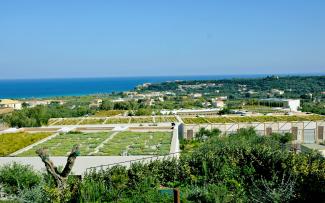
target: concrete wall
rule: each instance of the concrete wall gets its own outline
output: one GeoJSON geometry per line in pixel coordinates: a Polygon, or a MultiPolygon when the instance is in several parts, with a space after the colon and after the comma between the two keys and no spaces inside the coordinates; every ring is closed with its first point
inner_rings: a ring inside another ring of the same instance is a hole
{"type": "Polygon", "coordinates": [[[303,121],[299,122],[271,122],[261,123],[257,122],[251,123],[231,123],[209,124],[184,124],[182,131],[183,131],[183,137],[186,139],[190,139],[190,136],[193,132],[193,136],[195,136],[195,133],[199,131],[200,128],[204,128],[209,130],[217,128],[223,132],[223,133],[228,134],[236,132],[239,128],[247,128],[252,127],[261,135],[267,135],[267,132],[280,132],[278,133],[292,132],[292,128],[295,127],[297,128],[297,138],[296,143],[304,143],[307,138],[308,137],[304,137],[305,134],[309,136],[308,139],[314,139],[316,144],[317,143],[325,141],[325,121],[303,121]],[[319,139],[318,132],[320,126],[324,126],[323,131],[323,139],[319,139]],[[310,133],[314,133],[314,137],[312,138],[310,133]]]}
{"type": "MultiPolygon", "coordinates": [[[[114,163],[125,162],[126,165],[131,163],[129,161],[142,159],[145,158],[149,158],[152,156],[80,156],[82,157],[77,157],[75,164],[72,170],[72,173],[76,175],[82,175],[86,172],[87,168],[93,167],[101,165],[114,164],[114,163]]],[[[46,171],[44,163],[42,161],[39,157],[0,157],[0,166],[1,166],[15,162],[25,165],[29,165],[33,167],[35,170],[42,171],[46,171]]],[[[66,164],[67,158],[68,157],[50,157],[50,158],[56,166],[63,166],[66,164]]]]}

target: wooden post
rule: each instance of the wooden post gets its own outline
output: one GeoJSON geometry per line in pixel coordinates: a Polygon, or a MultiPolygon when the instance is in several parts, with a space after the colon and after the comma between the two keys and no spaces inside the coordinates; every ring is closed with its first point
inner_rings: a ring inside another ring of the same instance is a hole
{"type": "Polygon", "coordinates": [[[177,188],[175,188],[173,189],[174,193],[174,203],[180,203],[180,190],[177,188]]]}

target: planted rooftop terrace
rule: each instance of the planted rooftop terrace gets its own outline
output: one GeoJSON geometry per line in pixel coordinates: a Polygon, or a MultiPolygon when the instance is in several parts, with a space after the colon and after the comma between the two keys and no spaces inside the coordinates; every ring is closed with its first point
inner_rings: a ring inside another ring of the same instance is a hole
{"type": "Polygon", "coordinates": [[[308,121],[318,121],[325,120],[325,116],[317,115],[304,115],[300,116],[294,115],[289,115],[287,116],[226,116],[204,117],[182,117],[183,122],[186,124],[199,124],[220,123],[243,123],[262,122],[287,122],[308,121]]]}

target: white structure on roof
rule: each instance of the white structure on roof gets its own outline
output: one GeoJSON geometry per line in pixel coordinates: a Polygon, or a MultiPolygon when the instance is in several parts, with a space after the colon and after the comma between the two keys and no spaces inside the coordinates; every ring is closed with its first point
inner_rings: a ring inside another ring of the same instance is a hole
{"type": "Polygon", "coordinates": [[[187,109],[169,110],[162,110],[159,112],[163,115],[171,115],[169,114],[178,115],[216,115],[221,110],[218,108],[208,108],[204,109],[187,109]]]}
{"type": "Polygon", "coordinates": [[[267,99],[261,99],[261,101],[265,102],[270,103],[270,105],[274,104],[275,103],[279,103],[283,105],[283,108],[287,108],[291,110],[289,111],[298,111],[298,109],[300,106],[300,100],[298,99],[289,99],[273,98],[269,98],[267,99]]]}
{"type": "Polygon", "coordinates": [[[22,103],[20,101],[8,99],[0,99],[0,108],[12,108],[18,110],[20,110],[22,107],[22,103]]]}

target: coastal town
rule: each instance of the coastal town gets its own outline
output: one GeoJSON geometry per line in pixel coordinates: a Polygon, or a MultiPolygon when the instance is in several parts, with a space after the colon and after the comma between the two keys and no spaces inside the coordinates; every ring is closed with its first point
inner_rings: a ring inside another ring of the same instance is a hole
{"type": "MultiPolygon", "coordinates": [[[[56,132],[77,129],[109,129],[146,128],[153,129],[161,126],[178,128],[178,139],[193,139],[202,127],[209,130],[216,128],[227,134],[238,131],[239,129],[252,127],[262,135],[269,135],[273,133],[292,133],[294,137],[294,142],[301,151],[301,143],[308,150],[316,149],[325,155],[324,130],[324,118],[322,113],[307,111],[304,105],[319,105],[325,100],[324,92],[303,92],[292,89],[277,89],[271,86],[268,91],[260,92],[248,85],[239,83],[234,85],[237,89],[225,94],[224,85],[229,86],[229,81],[222,83],[218,81],[206,81],[192,82],[174,81],[158,84],[146,83],[138,86],[132,91],[126,91],[118,93],[102,95],[93,95],[78,97],[69,97],[36,99],[21,99],[17,100],[5,98],[0,100],[0,105],[2,121],[0,133],[32,131],[51,131],[56,132]],[[30,115],[23,120],[23,112],[35,116],[34,120],[30,115]],[[293,98],[295,92],[301,94],[293,98]],[[287,93],[292,98],[284,98],[287,93]],[[41,113],[44,120],[38,119],[41,113]],[[171,84],[172,88],[167,88],[171,84]],[[157,92],[159,88],[163,90],[157,92]],[[18,114],[19,118],[14,117],[18,114]]],[[[270,79],[276,82],[280,80],[297,80],[272,76],[268,78],[257,79],[256,84],[260,80],[270,79]]],[[[16,152],[12,151],[8,155],[16,152]]]]}
{"type": "Polygon", "coordinates": [[[325,203],[325,197],[325,20],[325,0],[304,1],[288,0],[260,1],[256,0],[244,1],[207,0],[203,1],[113,1],[44,1],[40,0],[24,1],[1,0],[0,8],[0,203],[205,203],[325,203]]]}

